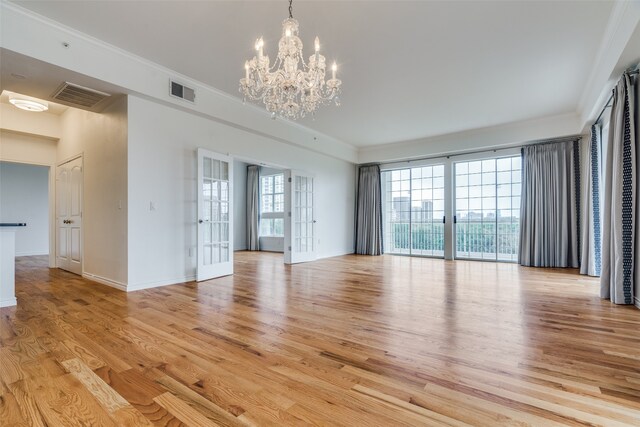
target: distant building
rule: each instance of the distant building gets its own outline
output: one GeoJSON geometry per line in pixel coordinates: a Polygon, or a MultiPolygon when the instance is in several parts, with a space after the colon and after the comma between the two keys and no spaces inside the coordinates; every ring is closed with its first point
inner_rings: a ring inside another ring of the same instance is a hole
{"type": "Polygon", "coordinates": [[[399,197],[394,197],[392,202],[393,210],[392,221],[404,222],[403,221],[409,222],[410,218],[410,198],[406,196],[399,197]]]}
{"type": "Polygon", "coordinates": [[[412,217],[415,222],[431,222],[433,218],[433,202],[430,200],[422,200],[420,207],[413,207],[413,213],[412,217]]]}

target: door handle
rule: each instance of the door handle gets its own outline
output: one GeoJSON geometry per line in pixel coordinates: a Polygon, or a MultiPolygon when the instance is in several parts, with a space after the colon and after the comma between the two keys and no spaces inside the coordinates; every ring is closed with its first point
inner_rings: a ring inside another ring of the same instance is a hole
{"type": "Polygon", "coordinates": [[[198,222],[198,223],[202,224],[204,222],[201,218],[198,222]]]}

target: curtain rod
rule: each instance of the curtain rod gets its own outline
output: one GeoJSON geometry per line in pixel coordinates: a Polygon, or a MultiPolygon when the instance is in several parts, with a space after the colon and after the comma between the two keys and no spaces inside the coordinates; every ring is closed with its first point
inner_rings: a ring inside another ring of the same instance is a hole
{"type": "Polygon", "coordinates": [[[520,149],[526,146],[551,143],[572,141],[583,137],[583,135],[577,134],[553,139],[542,139],[529,141],[524,143],[505,147],[484,149],[480,150],[472,150],[448,154],[443,154],[417,158],[376,163],[371,163],[361,164],[357,166],[366,166],[375,164],[384,165],[403,163],[409,163],[440,158],[449,158],[453,157],[501,151],[507,150],[520,149]]]}
{"type": "MultiPolygon", "coordinates": [[[[605,105],[598,116],[594,122],[594,124],[598,123],[602,117],[607,108],[611,107],[611,102],[613,98],[614,94],[614,90],[612,90],[612,93],[605,104],[605,105]]],[[[636,69],[634,70],[623,73],[623,76],[625,73],[631,76],[633,75],[637,75],[638,74],[640,70],[636,69]]]]}

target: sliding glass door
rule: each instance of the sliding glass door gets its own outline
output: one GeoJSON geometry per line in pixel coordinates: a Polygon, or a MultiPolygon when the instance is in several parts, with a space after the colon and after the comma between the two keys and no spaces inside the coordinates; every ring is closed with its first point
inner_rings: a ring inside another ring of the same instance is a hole
{"type": "Polygon", "coordinates": [[[445,195],[444,164],[387,171],[382,173],[383,194],[384,236],[385,253],[415,255],[437,257],[444,257],[444,209],[445,195]]]}
{"type": "Polygon", "coordinates": [[[455,257],[459,258],[501,261],[517,261],[519,238],[520,215],[521,173],[521,156],[505,157],[455,163],[455,213],[456,217],[455,234],[455,257]]]}

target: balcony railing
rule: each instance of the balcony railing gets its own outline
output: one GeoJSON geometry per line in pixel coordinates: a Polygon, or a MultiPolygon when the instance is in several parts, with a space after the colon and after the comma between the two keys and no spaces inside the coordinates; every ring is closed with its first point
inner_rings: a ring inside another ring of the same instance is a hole
{"type": "MultiPolygon", "coordinates": [[[[494,259],[514,262],[517,258],[519,241],[519,220],[515,217],[496,221],[480,220],[469,220],[459,221],[456,225],[456,258],[482,259],[494,259]]],[[[385,224],[385,251],[388,253],[444,256],[444,224],[439,222],[427,223],[411,223],[407,221],[394,221],[385,224]]]]}

